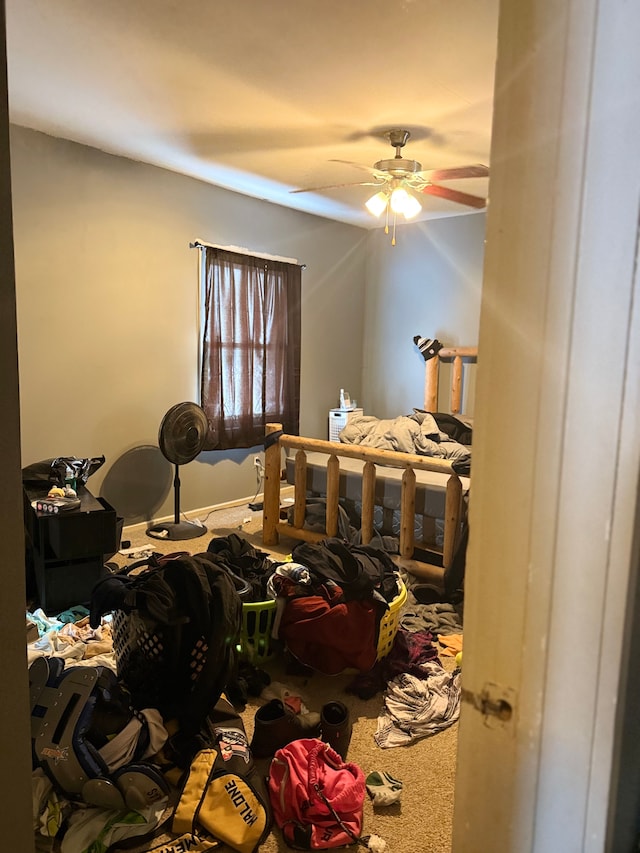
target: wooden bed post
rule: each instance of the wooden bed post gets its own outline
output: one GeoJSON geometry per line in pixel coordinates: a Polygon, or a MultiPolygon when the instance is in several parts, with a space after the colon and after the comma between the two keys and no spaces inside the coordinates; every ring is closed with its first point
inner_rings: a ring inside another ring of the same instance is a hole
{"type": "Polygon", "coordinates": [[[463,363],[462,356],[456,355],[453,360],[451,391],[451,403],[450,407],[452,415],[459,415],[461,411],[462,378],[463,370],[463,363]]]}
{"type": "MultiPolygon", "coordinates": [[[[279,542],[278,527],[280,508],[281,451],[279,440],[265,448],[265,474],[263,508],[263,534],[262,538],[265,545],[275,545],[279,542]]],[[[266,424],[266,436],[282,431],[282,424],[266,424]]]]}
{"type": "Polygon", "coordinates": [[[439,412],[439,370],[442,360],[451,360],[452,364],[449,402],[447,406],[447,411],[454,415],[459,415],[462,410],[462,398],[464,367],[464,359],[469,359],[473,362],[477,362],[477,347],[444,347],[434,356],[427,360],[425,367],[425,378],[424,407],[427,412],[439,412]]]}
{"type": "Polygon", "coordinates": [[[457,474],[452,473],[447,482],[445,504],[445,517],[443,551],[442,557],[444,570],[448,569],[452,562],[459,537],[460,529],[462,502],[462,484],[457,474]]]}
{"type": "Polygon", "coordinates": [[[439,366],[440,356],[437,354],[426,362],[425,371],[424,409],[429,412],[434,412],[438,410],[438,398],[439,366]]]}

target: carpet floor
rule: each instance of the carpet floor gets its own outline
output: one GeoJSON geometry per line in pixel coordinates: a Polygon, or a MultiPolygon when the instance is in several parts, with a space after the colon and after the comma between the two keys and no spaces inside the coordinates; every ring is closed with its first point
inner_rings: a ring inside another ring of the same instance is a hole
{"type": "MultiPolygon", "coordinates": [[[[374,742],[377,720],[383,704],[383,693],[364,701],[345,691],[353,675],[325,676],[319,674],[293,675],[288,672],[283,656],[276,654],[263,667],[275,681],[284,683],[303,696],[309,709],[317,712],[329,699],[338,699],[349,707],[353,724],[353,733],[347,759],[360,765],[366,776],[372,770],[387,771],[403,782],[402,800],[390,806],[375,808],[369,798],[365,799],[363,835],[376,834],[386,841],[388,853],[450,853],[451,843],[457,739],[457,723],[435,735],[415,742],[408,746],[382,749],[374,742]]],[[[278,546],[267,548],[261,542],[262,513],[252,511],[245,505],[216,511],[201,520],[205,525],[202,535],[194,539],[180,541],[158,540],[147,535],[143,526],[124,529],[123,536],[131,548],[147,545],[154,551],[165,554],[183,550],[193,554],[205,551],[212,537],[238,533],[259,549],[270,553],[277,559],[290,553],[295,541],[282,538],[278,546]]],[[[293,849],[285,844],[279,829],[275,828],[260,848],[263,853],[277,853],[293,849]]],[[[250,697],[242,716],[247,735],[251,739],[256,711],[262,703],[259,698],[250,697]]],[[[159,844],[162,836],[132,849],[141,853],[159,844]]],[[[256,761],[260,773],[267,776],[269,760],[256,761]]],[[[449,670],[454,668],[454,658],[441,656],[442,665],[449,670]]],[[[112,559],[122,567],[131,561],[119,553],[112,559]]]]}

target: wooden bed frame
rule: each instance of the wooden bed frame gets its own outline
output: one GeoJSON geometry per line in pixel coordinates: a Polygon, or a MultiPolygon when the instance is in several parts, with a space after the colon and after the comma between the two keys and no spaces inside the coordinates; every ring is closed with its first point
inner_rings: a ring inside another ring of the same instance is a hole
{"type": "MultiPolygon", "coordinates": [[[[374,510],[376,503],[376,478],[381,472],[378,466],[402,469],[400,510],[399,562],[416,574],[436,577],[451,565],[459,539],[465,508],[463,482],[453,469],[449,460],[282,434],[281,424],[269,424],[266,429],[263,528],[263,542],[266,546],[278,544],[280,534],[299,540],[315,542],[338,534],[339,499],[341,469],[340,460],[354,459],[363,461],[361,489],[361,533],[363,545],[370,542],[374,533],[374,510]],[[415,543],[416,471],[434,472],[440,475],[447,475],[443,510],[444,536],[442,549],[415,543]],[[307,454],[312,452],[327,455],[326,484],[326,528],[322,533],[304,528],[307,494],[307,454]],[[281,510],[282,450],[295,451],[293,522],[288,523],[286,510],[281,510]],[[429,552],[428,559],[420,559],[420,552],[429,552]]],[[[465,364],[477,362],[477,347],[443,347],[425,363],[424,409],[432,412],[448,410],[455,416],[461,415],[465,364]],[[443,363],[450,365],[451,371],[448,406],[438,408],[440,389],[440,369],[443,363]]]]}

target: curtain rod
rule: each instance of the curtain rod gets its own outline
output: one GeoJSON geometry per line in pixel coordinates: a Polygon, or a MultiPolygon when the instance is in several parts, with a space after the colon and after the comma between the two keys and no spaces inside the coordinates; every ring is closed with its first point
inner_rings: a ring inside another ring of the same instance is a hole
{"type": "Polygon", "coordinates": [[[225,246],[214,244],[199,240],[189,243],[189,248],[196,248],[200,249],[209,248],[218,249],[261,258],[299,265],[302,270],[306,270],[306,264],[298,264],[297,259],[288,258],[260,253],[256,253],[240,247],[225,246]]]}

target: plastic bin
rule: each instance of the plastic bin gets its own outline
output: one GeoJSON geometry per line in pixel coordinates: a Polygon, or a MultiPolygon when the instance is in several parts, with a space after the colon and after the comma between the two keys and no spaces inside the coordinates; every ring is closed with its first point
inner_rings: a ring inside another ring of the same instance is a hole
{"type": "Polygon", "coordinates": [[[341,431],[347,424],[350,419],[356,416],[360,416],[364,413],[362,408],[357,408],[353,409],[331,409],[329,412],[329,441],[335,442],[339,442],[339,435],[341,431]]]}
{"type": "Polygon", "coordinates": [[[377,660],[380,660],[389,654],[393,645],[398,628],[401,611],[407,599],[407,590],[403,582],[399,578],[398,583],[400,588],[398,593],[389,605],[389,609],[381,621],[379,630],[377,650],[377,660]]]}
{"type": "Polygon", "coordinates": [[[267,600],[269,601],[242,603],[242,624],[239,647],[240,656],[257,666],[273,656],[271,637],[272,629],[276,614],[276,600],[267,600]]]}

